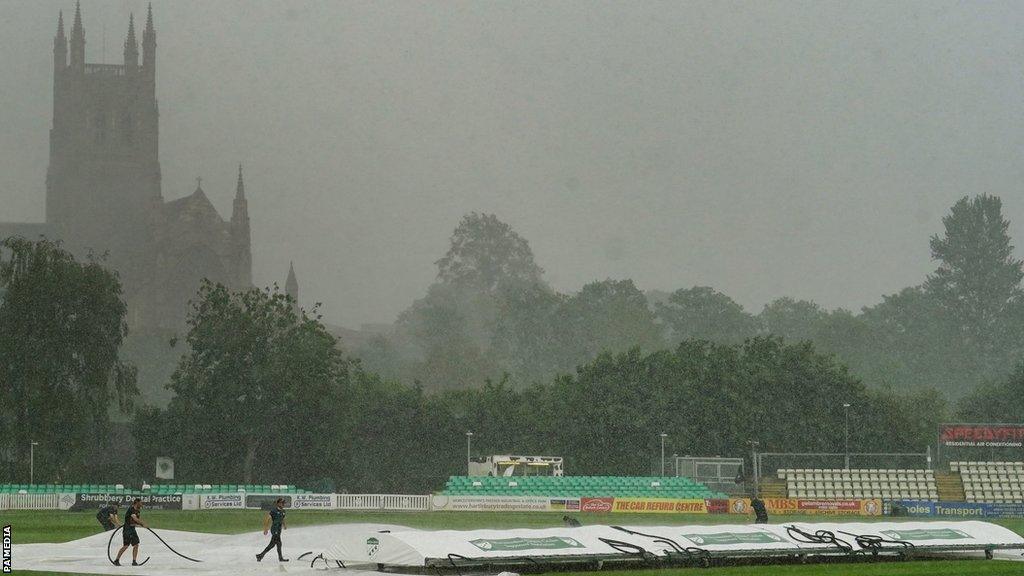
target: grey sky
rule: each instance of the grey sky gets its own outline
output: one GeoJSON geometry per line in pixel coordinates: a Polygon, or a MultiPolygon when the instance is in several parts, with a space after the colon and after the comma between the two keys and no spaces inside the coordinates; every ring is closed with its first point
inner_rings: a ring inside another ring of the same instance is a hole
{"type": "MultiPolygon", "coordinates": [[[[327,320],[348,325],[389,320],[425,292],[452,229],[468,210],[494,212],[527,238],[553,286],[571,292],[592,279],[632,277],[643,290],[712,285],[756,313],[770,299],[785,295],[856,309],[921,279],[930,270],[927,237],[941,229],[940,216],[962,195],[986,192],[1001,195],[1018,245],[1024,235],[1022,224],[1024,7],[1021,3],[870,2],[366,2],[155,0],[163,191],[168,200],[192,192],[196,175],[223,216],[229,216],[237,162],[244,162],[253,230],[254,278],[260,284],[282,281],[294,259],[305,304],[322,300],[327,320]]],[[[58,9],[73,13],[73,0],[0,0],[0,221],[42,220],[52,93],[52,42],[58,9]]],[[[82,0],[88,62],[100,62],[105,28],[106,62],[119,62],[129,11],[144,15],[145,1],[82,0]]]]}

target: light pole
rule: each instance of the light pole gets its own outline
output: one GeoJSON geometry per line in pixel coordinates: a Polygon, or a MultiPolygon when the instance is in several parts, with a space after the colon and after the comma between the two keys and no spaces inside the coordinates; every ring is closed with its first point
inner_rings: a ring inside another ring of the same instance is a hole
{"type": "Polygon", "coordinates": [[[847,403],[843,403],[844,413],[844,442],[845,464],[845,469],[849,470],[850,466],[849,439],[849,422],[848,417],[851,404],[847,403]]]}
{"type": "Polygon", "coordinates": [[[661,476],[665,478],[665,439],[668,435],[662,431],[659,435],[661,440],[661,476]]]}
{"type": "Polygon", "coordinates": [[[758,495],[759,493],[759,457],[758,453],[759,441],[755,440],[750,440],[747,442],[751,445],[752,455],[753,494],[758,495]]]}
{"type": "Polygon", "coordinates": [[[39,443],[35,441],[30,441],[30,485],[34,485],[34,447],[38,445],[39,443]]]}
{"type": "Polygon", "coordinates": [[[471,441],[473,434],[470,430],[465,433],[467,441],[467,476],[471,475],[470,474],[471,448],[471,441]]]}

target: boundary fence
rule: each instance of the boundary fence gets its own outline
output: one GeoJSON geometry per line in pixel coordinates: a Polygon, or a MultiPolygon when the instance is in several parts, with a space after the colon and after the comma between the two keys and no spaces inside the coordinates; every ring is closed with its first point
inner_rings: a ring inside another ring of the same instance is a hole
{"type": "MultiPolygon", "coordinates": [[[[178,496],[177,502],[152,502],[154,508],[190,510],[239,509],[259,510],[268,508],[278,497],[286,498],[286,508],[304,510],[407,511],[424,512],[454,511],[599,513],[604,512],[631,513],[750,514],[750,501],[742,498],[694,500],[682,500],[651,498],[550,498],[540,497],[362,494],[255,494],[232,493],[178,496]]],[[[765,502],[771,514],[853,515],[862,516],[882,515],[975,518],[1024,518],[1024,504],[1002,504],[863,499],[855,500],[766,498],[765,502]]],[[[0,494],[0,510],[93,510],[108,499],[99,494],[51,493],[47,494],[0,494]]],[[[128,501],[132,494],[109,497],[128,501]]],[[[144,499],[150,495],[140,494],[144,499]]]]}

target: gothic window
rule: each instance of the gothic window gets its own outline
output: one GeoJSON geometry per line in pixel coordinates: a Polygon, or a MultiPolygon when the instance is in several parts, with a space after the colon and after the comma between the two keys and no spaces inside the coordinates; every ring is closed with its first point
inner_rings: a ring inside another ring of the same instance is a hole
{"type": "Polygon", "coordinates": [[[134,139],[134,123],[132,113],[125,113],[122,119],[122,138],[127,143],[132,143],[134,139]]]}
{"type": "Polygon", "coordinates": [[[101,109],[97,113],[95,117],[95,139],[97,143],[101,143],[106,140],[107,124],[108,123],[106,111],[101,109]]]}

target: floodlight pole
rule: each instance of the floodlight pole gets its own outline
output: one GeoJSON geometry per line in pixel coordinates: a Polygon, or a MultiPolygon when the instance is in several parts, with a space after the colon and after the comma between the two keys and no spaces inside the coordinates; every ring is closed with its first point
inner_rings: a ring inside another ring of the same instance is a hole
{"type": "Polygon", "coordinates": [[[759,494],[759,477],[760,467],[758,449],[759,441],[755,440],[751,440],[747,442],[751,445],[752,454],[753,492],[756,496],[759,494]]]}
{"type": "Polygon", "coordinates": [[[466,431],[467,447],[467,476],[471,475],[470,471],[471,453],[471,440],[474,433],[470,431],[466,431]]]}
{"type": "Polygon", "coordinates": [[[665,439],[667,435],[664,431],[659,434],[661,441],[661,477],[665,477],[665,439]]]}
{"type": "Polygon", "coordinates": [[[844,442],[845,464],[844,469],[850,469],[849,435],[849,409],[852,404],[846,403],[843,404],[844,412],[844,442]]]}
{"type": "Polygon", "coordinates": [[[40,443],[31,440],[30,445],[30,486],[34,485],[34,447],[40,443]]]}

